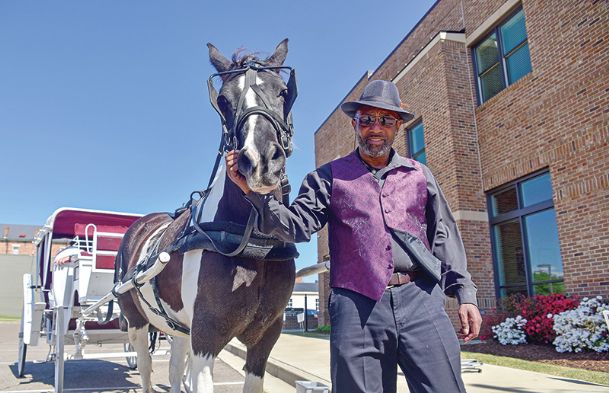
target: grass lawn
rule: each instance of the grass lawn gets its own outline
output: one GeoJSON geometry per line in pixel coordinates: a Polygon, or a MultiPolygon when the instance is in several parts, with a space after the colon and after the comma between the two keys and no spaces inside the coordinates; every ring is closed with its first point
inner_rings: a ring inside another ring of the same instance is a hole
{"type": "Polygon", "coordinates": [[[461,351],[462,358],[467,359],[477,359],[483,363],[514,368],[568,378],[576,379],[604,385],[609,385],[609,374],[597,371],[591,371],[580,369],[571,368],[514,358],[480,353],[461,351]]]}

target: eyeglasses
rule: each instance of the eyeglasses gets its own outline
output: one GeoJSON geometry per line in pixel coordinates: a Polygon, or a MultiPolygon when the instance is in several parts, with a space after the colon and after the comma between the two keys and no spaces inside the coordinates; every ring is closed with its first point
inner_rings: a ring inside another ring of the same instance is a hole
{"type": "Polygon", "coordinates": [[[377,116],[365,115],[366,116],[355,117],[355,118],[361,126],[368,127],[372,126],[378,120],[381,126],[385,127],[387,126],[391,126],[395,125],[398,120],[394,117],[386,115],[378,117],[377,116]]]}

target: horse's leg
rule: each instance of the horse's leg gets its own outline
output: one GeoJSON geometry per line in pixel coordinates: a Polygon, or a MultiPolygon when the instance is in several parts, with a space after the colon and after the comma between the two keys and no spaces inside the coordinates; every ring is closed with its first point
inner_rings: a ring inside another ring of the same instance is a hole
{"type": "Polygon", "coordinates": [[[191,377],[192,378],[191,385],[194,393],[213,393],[213,368],[215,357],[210,354],[196,355],[191,351],[190,357],[191,377]]]}
{"type": "Polygon", "coordinates": [[[246,362],[244,368],[246,374],[243,393],[263,393],[263,379],[268,358],[273,347],[281,333],[283,322],[280,317],[271,325],[268,328],[261,339],[255,344],[247,347],[246,362]]]}
{"type": "Polygon", "coordinates": [[[129,339],[137,354],[137,365],[142,381],[142,389],[144,393],[153,392],[151,381],[152,363],[151,356],[149,352],[148,337],[148,331],[149,325],[147,324],[140,328],[135,328],[129,327],[128,331],[129,339]]]}
{"type": "Polygon", "coordinates": [[[171,387],[171,393],[181,393],[181,385],[184,374],[186,362],[186,357],[188,353],[190,342],[189,337],[177,337],[173,336],[171,344],[171,352],[169,368],[169,379],[171,387]]]}

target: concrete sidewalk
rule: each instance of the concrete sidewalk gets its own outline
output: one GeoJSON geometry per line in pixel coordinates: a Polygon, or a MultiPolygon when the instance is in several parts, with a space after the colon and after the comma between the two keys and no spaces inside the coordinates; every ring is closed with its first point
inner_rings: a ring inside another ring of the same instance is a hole
{"type": "MultiPolygon", "coordinates": [[[[468,393],[490,393],[503,392],[526,393],[584,393],[609,392],[609,387],[571,379],[504,367],[485,364],[481,366],[482,372],[464,372],[463,377],[468,393]]],[[[320,382],[330,387],[330,360],[329,341],[325,338],[313,338],[290,334],[282,334],[272,352],[267,367],[267,373],[285,382],[291,386],[295,386],[295,380],[304,380],[320,382]]],[[[224,349],[240,357],[245,357],[245,346],[235,339],[224,349]]],[[[398,392],[409,392],[401,371],[398,375],[398,392]]]]}

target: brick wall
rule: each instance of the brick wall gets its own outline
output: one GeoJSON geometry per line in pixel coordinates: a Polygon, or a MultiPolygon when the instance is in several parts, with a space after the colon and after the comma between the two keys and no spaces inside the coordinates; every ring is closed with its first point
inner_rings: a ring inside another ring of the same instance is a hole
{"type": "Polygon", "coordinates": [[[609,6],[607,1],[566,2],[562,1],[523,1],[531,55],[532,73],[506,89],[476,109],[484,191],[547,167],[551,174],[566,290],[584,296],[608,293],[609,285],[609,217],[609,148],[609,6]]]}
{"type": "Polygon", "coordinates": [[[35,251],[35,247],[31,241],[20,241],[4,240],[0,240],[0,255],[13,255],[13,248],[18,246],[19,251],[16,255],[33,255],[35,251]]]}

